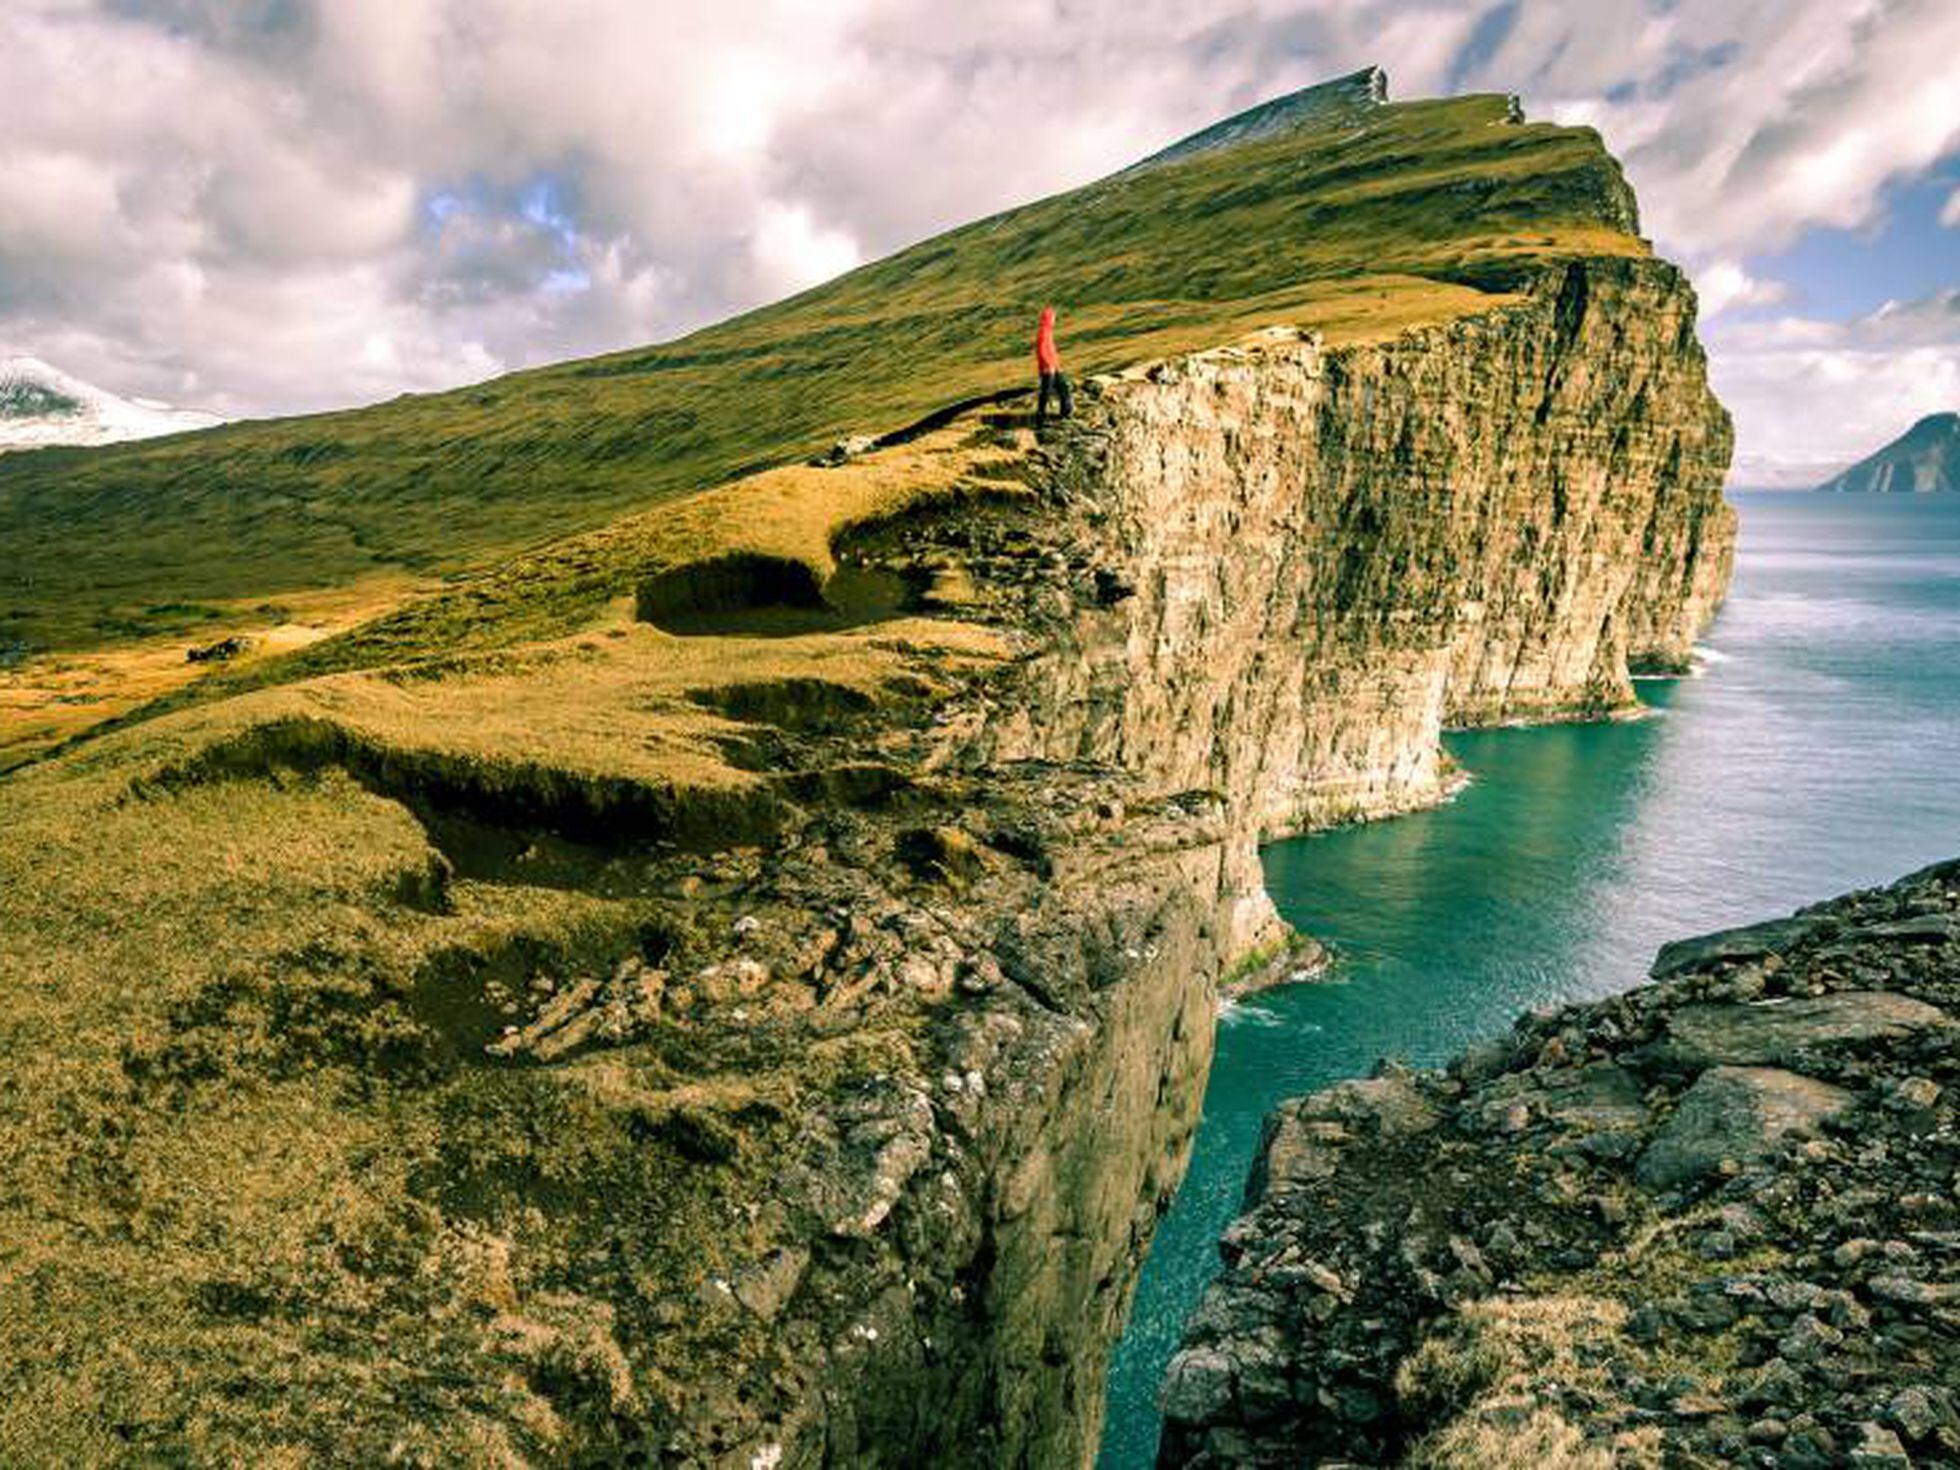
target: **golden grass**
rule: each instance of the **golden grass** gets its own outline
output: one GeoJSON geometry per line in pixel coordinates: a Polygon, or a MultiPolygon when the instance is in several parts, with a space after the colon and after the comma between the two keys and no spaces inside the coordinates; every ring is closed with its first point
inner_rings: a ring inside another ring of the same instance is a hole
{"type": "Polygon", "coordinates": [[[1413,1470],[1635,1470],[1661,1466],[1659,1429],[1625,1433],[1606,1445],[1589,1440],[1582,1430],[1555,1411],[1540,1408],[1512,1414],[1508,1408],[1502,1415],[1462,1419],[1413,1449],[1405,1462],[1413,1470]]]}
{"type": "Polygon", "coordinates": [[[985,472],[1011,464],[1033,441],[1024,431],[1011,448],[970,444],[970,425],[957,424],[896,447],[863,455],[834,468],[799,464],[769,470],[612,524],[595,541],[617,557],[623,549],[642,574],[741,551],[808,565],[820,582],[835,570],[832,545],[851,529],[947,498],[985,472]]]}
{"type": "Polygon", "coordinates": [[[272,603],[215,605],[206,611],[206,618],[224,631],[218,636],[195,627],[84,652],[38,654],[0,671],[0,772],[27,761],[80,733],[192,685],[213,673],[238,671],[298,651],[385,613],[423,590],[419,582],[386,573],[348,586],[297,590],[272,603]],[[249,649],[225,665],[193,663],[186,656],[188,649],[233,633],[252,640],[249,649]]]}
{"type": "Polygon", "coordinates": [[[1546,1400],[1546,1389],[1609,1400],[1613,1395],[1610,1377],[1600,1363],[1624,1326],[1627,1308],[1616,1299],[1584,1296],[1543,1296],[1475,1301],[1454,1313],[1406,1358],[1397,1373],[1396,1391],[1417,1417],[1440,1425],[1410,1451],[1409,1464],[1439,1470],[1659,1470],[1660,1435],[1657,1429],[1618,1432],[1606,1437],[1587,1433],[1546,1400]]]}
{"type": "MultiPolygon", "coordinates": [[[[808,1089],[901,1064],[910,1044],[871,1025],[820,1056],[747,1037],[738,1067],[670,1042],[530,1071],[427,1067],[407,1005],[441,956],[524,954],[529,973],[604,974],[663,911],[647,901],[456,880],[440,913],[404,902],[405,884],[436,860],[427,835],[407,810],[331,764],[307,775],[275,768],[159,785],[155,778],[299,708],[363,734],[396,761],[430,749],[579,764],[604,740],[666,784],[751,780],[691,741],[715,720],[681,698],[693,684],[771,674],[778,658],[871,688],[896,658],[869,634],[688,650],[639,628],[598,650],[549,649],[507,668],[405,686],[358,674],[162,718],[0,783],[0,1040],[9,1055],[0,1108],[0,1375],[0,1463],[31,1468],[107,1462],[534,1464],[569,1430],[530,1385],[532,1372],[588,1371],[606,1403],[658,1384],[620,1384],[598,1303],[554,1293],[566,1260],[614,1241],[641,1274],[636,1300],[682,1300],[747,1248],[744,1215],[808,1089]],[[774,1104],[729,1132],[731,1158],[706,1170],[646,1129],[672,1113],[743,1112],[760,1096],[774,1104]],[[535,731],[485,733],[501,696],[529,682],[535,731]],[[522,1263],[495,1311],[486,1304],[485,1251],[522,1263]],[[631,1212],[573,1210],[568,1195],[632,1200],[631,1212]],[[579,702],[548,724],[538,694],[579,702]],[[419,703],[438,688],[458,702],[444,710],[419,703]],[[550,1225],[528,1200],[556,1200],[550,1225]]],[[[678,1364],[730,1348],[706,1321],[638,1333],[678,1364]]]]}
{"type": "MultiPolygon", "coordinates": [[[[278,681],[351,666],[413,662],[439,674],[457,660],[522,641],[560,639],[580,630],[617,636],[631,624],[631,588],[647,576],[738,552],[803,564],[820,584],[835,570],[833,543],[856,527],[963,494],[1006,496],[1029,493],[1004,475],[1033,441],[1026,431],[976,444],[970,423],[963,422],[829,468],[798,464],[761,472],[655,510],[622,518],[598,531],[558,541],[487,574],[435,592],[413,592],[394,581],[317,595],[302,636],[283,649],[270,638],[240,659],[216,668],[184,664],[181,641],[62,659],[29,660],[0,693],[0,765],[31,756],[55,741],[176,693],[221,698],[278,681]],[[92,704],[54,704],[54,667],[90,684],[92,704]]],[[[532,738],[529,709],[592,710],[604,700],[596,689],[562,698],[550,680],[530,692],[507,680],[471,714],[437,715],[430,694],[397,696],[394,727],[425,716],[438,731],[468,720],[480,728],[479,749],[499,737],[515,748],[532,738]]],[[[787,674],[787,651],[754,639],[739,647],[668,638],[659,657],[675,670],[738,669],[747,661],[787,674]]],[[[329,690],[305,695],[283,715],[314,713],[319,704],[358,698],[329,690]]],[[[515,666],[525,680],[569,653],[545,650],[515,666]]],[[[385,722],[387,700],[369,699],[370,713],[385,722]]],[[[691,742],[683,735],[668,751],[677,759],[691,742]]],[[[595,727],[587,735],[604,750],[604,734],[595,727]]],[[[467,683],[455,691],[465,706],[471,697],[467,683]]]]}
{"type": "Polygon", "coordinates": [[[864,629],[781,638],[676,637],[644,625],[621,622],[600,635],[535,646],[503,658],[459,662],[432,676],[347,673],[241,696],[216,707],[210,720],[176,716],[156,724],[153,743],[177,745],[176,756],[159,769],[180,769],[213,741],[179,745],[185,727],[233,735],[294,720],[320,720],[398,759],[426,756],[457,760],[484,771],[513,766],[675,790],[747,790],[763,778],[730,764],[720,743],[744,729],[691,697],[745,683],[812,679],[876,697],[903,672],[916,680],[921,653],[941,656],[949,673],[997,658],[1005,651],[995,634],[937,621],[901,619],[864,629]]]}
{"type": "MultiPolygon", "coordinates": [[[[1005,476],[1032,441],[1027,433],[1010,435],[1006,445],[976,441],[970,423],[962,421],[917,439],[825,468],[799,464],[766,471],[653,510],[622,518],[597,531],[557,541],[486,574],[417,600],[340,638],[326,640],[293,657],[222,675],[210,687],[219,693],[336,669],[398,663],[445,665],[449,660],[516,644],[617,627],[629,621],[632,589],[649,576],[741,552],[803,565],[820,584],[836,569],[832,547],[841,536],[878,520],[964,495],[1009,496],[1029,493],[1005,476]]],[[[669,652],[683,658],[683,644],[675,642],[669,652]]]]}

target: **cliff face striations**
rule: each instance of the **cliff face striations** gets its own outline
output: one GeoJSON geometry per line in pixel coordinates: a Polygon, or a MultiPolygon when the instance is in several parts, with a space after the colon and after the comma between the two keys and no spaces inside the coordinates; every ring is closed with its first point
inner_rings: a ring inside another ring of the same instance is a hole
{"type": "Polygon", "coordinates": [[[1731,446],[1727,416],[1707,391],[1689,291],[1672,268],[1655,262],[1590,261],[1549,273],[1521,303],[1377,344],[1329,351],[1284,332],[1117,379],[1102,394],[1109,426],[1085,479],[1128,596],[1108,614],[1063,634],[1045,660],[1062,705],[1040,711],[1003,751],[1121,763],[1166,786],[1220,790],[1265,834],[1420,805],[1440,794],[1442,726],[1609,714],[1632,704],[1629,665],[1680,667],[1728,583],[1735,521],[1718,493],[1731,446]]]}
{"type": "MultiPolygon", "coordinates": [[[[1446,790],[1445,725],[1609,715],[1630,704],[1629,668],[1680,665],[1725,586],[1734,524],[1720,497],[1729,426],[1706,386],[1687,285],[1631,235],[1631,198],[1594,137],[1519,123],[1502,98],[1378,108],[1372,83],[1327,137],[1261,137],[1096,185],[1078,208],[1116,217],[1151,189],[1201,222],[1232,198],[1312,228],[1318,272],[1148,327],[1109,373],[1085,375],[1077,419],[1036,436],[1025,396],[1001,390],[812,464],[796,458],[515,557],[201,705],[144,720],[0,782],[0,1040],[18,1062],[0,1093],[11,1155],[0,1200],[4,1374],[0,1461],[740,1465],[1081,1465],[1096,1447],[1104,1365],[1155,1221],[1180,1177],[1204,1090],[1219,985],[1301,961],[1259,884],[1258,842],[1308,825],[1410,809],[1446,790]]],[[[1195,295],[1226,256],[1208,242],[1184,283],[1195,295]]]]}

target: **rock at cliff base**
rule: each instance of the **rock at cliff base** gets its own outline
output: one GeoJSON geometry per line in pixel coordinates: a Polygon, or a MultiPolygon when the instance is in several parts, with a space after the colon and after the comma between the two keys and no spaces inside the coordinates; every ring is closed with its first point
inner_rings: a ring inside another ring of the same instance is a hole
{"type": "Polygon", "coordinates": [[[1188,1322],[1166,1391],[1159,1467],[1329,1464],[1494,1466],[1960,1464],[1960,1183],[1954,1151],[1960,1076],[1960,865],[1944,864],[1796,915],[1664,950],[1666,979],[1617,997],[1529,1016],[1443,1073],[1404,1072],[1282,1104],[1273,1114],[1243,1214],[1220,1237],[1221,1272],[1188,1322]],[[1380,1407],[1372,1418],[1342,1411],[1366,1398],[1380,1407]]]}
{"type": "Polygon", "coordinates": [[[1811,937],[1820,926],[1816,919],[1801,915],[1728,929],[1668,943],[1660,949],[1648,973],[1655,980],[1721,960],[1739,960],[1779,953],[1811,937]]]}

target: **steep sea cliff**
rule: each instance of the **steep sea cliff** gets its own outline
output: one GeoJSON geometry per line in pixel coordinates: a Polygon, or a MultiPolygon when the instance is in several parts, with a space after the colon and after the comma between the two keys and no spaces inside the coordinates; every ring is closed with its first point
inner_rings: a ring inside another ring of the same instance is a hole
{"type": "MultiPolygon", "coordinates": [[[[1733,517],[1719,499],[1728,424],[1704,385],[1687,290],[1668,266],[1616,262],[1570,267],[1500,314],[1334,353],[1287,332],[1092,383],[1083,416],[1034,455],[1035,507],[960,508],[873,531],[846,554],[861,575],[885,574],[1010,631],[1018,657],[941,707],[921,765],[971,773],[961,818],[918,844],[943,878],[968,864],[958,895],[936,903],[954,916],[948,960],[968,993],[909,1105],[903,1174],[872,1173],[890,1215],[875,1294],[859,1274],[852,1295],[891,1306],[827,1355],[831,1403],[903,1402],[929,1377],[931,1418],[866,1414],[844,1457],[895,1463],[926,1452],[944,1462],[1078,1464],[1096,1444],[1103,1367],[1156,1214],[1180,1176],[1209,1060],[1215,987],[1236,965],[1291,962],[1256,866],[1260,839],[1311,823],[1385,814],[1436,799],[1445,787],[1439,733],[1446,722],[1605,716],[1629,705],[1628,658],[1679,661],[1728,576],[1733,517]],[[1013,846],[1008,830],[1034,834],[1037,885],[959,854],[1013,846]]],[[[834,1457],[843,1416],[832,1410],[824,1430],[834,1457]]]]}
{"type": "MultiPolygon", "coordinates": [[[[1106,1161],[1141,1140],[1166,1154],[1130,1165],[1158,1201],[1178,1175],[1208,1056],[1211,988],[1236,965],[1292,963],[1258,875],[1257,843],[1281,831],[1409,809],[1444,792],[1443,725],[1610,715],[1630,707],[1629,662],[1678,666],[1727,585],[1734,517],[1719,497],[1729,446],[1727,417],[1707,392],[1687,288],[1666,265],[1609,261],[1549,274],[1520,306],[1365,348],[1331,352],[1284,332],[1097,383],[1089,413],[1048,462],[1071,559],[1091,563],[1090,596],[1068,603],[1038,581],[1024,621],[1031,657],[996,694],[975,738],[985,765],[1096,768],[1124,803],[1215,802],[1216,852],[1197,863],[1198,960],[1180,983],[1206,996],[1197,1031],[1184,1005],[1148,1018],[1124,1048],[1167,1049],[1156,1102],[1174,1116],[1166,1132],[1138,1133],[1119,1107],[1089,1113],[1082,1147],[1106,1161]]],[[[1079,1299],[1053,1300],[1038,1311],[1086,1326],[1066,1351],[1092,1393],[1150,1227],[1148,1189],[1086,1316],[1079,1299]]],[[[1068,1464],[1094,1444],[1095,1408],[1076,1402],[1064,1451],[1049,1445],[1036,1460],[1068,1464]]]]}
{"type": "MultiPolygon", "coordinates": [[[[0,1405],[0,1459],[721,1465],[1080,1465],[1095,1452],[1105,1365],[1155,1222],[1183,1170],[1203,1093],[1220,985],[1302,963],[1260,880],[1263,838],[1433,803],[1449,788],[1443,726],[1612,716],[1630,707],[1633,668],[1679,665],[1722,593],[1731,560],[1727,416],[1708,391],[1688,285],[1635,236],[1632,198],[1595,136],[1523,124],[1503,98],[1381,108],[1374,85],[1312,133],[1158,166],[1021,221],[1025,234],[1189,211],[1188,231],[1243,205],[1266,227],[1315,224],[1292,281],[1243,240],[1176,249],[1139,232],[1202,310],[1100,306],[1128,367],[1084,378],[1078,417],[1037,436],[1023,395],[968,373],[979,394],[809,461],[798,456],[517,555],[299,655],[6,777],[0,873],[1,1036],[20,1063],[0,1093],[15,1155],[1,1207],[15,1395],[0,1405]],[[1202,297],[1230,244],[1245,299],[1202,297]]],[[[649,380],[608,410],[637,413],[673,364],[660,359],[555,371],[552,390],[587,404],[592,374],[649,380]]],[[[880,280],[928,277],[948,258],[923,246],[797,308],[841,313],[880,280]]],[[[978,279],[1005,235],[997,220],[950,237],[978,279]]],[[[736,325],[773,354],[770,312],[736,325]]],[[[797,348],[821,363],[821,320],[797,348]]]]}
{"type": "Polygon", "coordinates": [[[941,708],[924,765],[973,773],[964,821],[936,837],[931,861],[955,865],[961,830],[996,834],[1009,805],[1039,837],[1043,883],[1017,896],[970,887],[957,898],[958,964],[1008,981],[960,1010],[938,1071],[921,1077],[880,1300],[905,1308],[873,1323],[879,1345],[832,1350],[833,1400],[869,1398],[884,1372],[902,1403],[929,1362],[945,1373],[908,1449],[888,1414],[851,1443],[850,1455],[890,1463],[927,1451],[945,1462],[1078,1464],[1096,1445],[1102,1372],[1155,1217],[1181,1173],[1209,1060],[1215,987],[1236,965],[1292,962],[1258,874],[1258,842],[1307,825],[1404,811],[1444,792],[1443,725],[1608,715],[1630,707],[1629,661],[1679,664],[1729,576],[1734,517],[1718,494],[1729,446],[1727,418],[1706,390],[1687,288],[1667,265],[1615,261],[1571,265],[1501,312],[1342,351],[1284,331],[1090,384],[1083,416],[1037,451],[1028,469],[1038,508],[961,508],[873,531],[848,554],[858,571],[937,588],[940,600],[1011,631],[1018,658],[941,708]],[[932,1326],[930,1280],[959,1286],[964,1320],[932,1326]],[[907,1221],[970,1220],[967,1227],[919,1238],[907,1221]],[[946,1164],[966,1160],[955,1209],[943,1190],[946,1164]]]}

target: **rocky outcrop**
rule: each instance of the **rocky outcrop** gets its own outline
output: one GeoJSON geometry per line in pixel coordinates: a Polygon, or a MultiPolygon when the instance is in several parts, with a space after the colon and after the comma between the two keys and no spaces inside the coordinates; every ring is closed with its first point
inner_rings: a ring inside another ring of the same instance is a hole
{"type": "Polygon", "coordinates": [[[1766,924],[1668,947],[1656,963],[1657,983],[1615,999],[1531,1017],[1436,1074],[1394,1069],[1284,1106],[1271,1117],[1244,1213],[1220,1242],[1225,1268],[1194,1315],[1165,1381],[1162,1465],[1425,1464],[1903,1465],[1960,1458],[1960,1220],[1953,1142],[1960,1071],[1960,860],[1766,924]]]}

